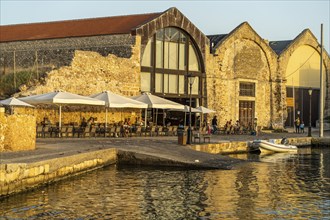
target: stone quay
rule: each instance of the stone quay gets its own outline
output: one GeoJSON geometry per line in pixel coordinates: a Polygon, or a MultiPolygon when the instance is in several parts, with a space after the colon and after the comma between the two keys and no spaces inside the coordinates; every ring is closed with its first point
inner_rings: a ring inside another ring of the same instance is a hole
{"type": "Polygon", "coordinates": [[[13,152],[1,152],[0,157],[0,197],[6,196],[16,193],[25,191],[66,178],[106,166],[111,165],[131,165],[164,166],[179,167],[189,169],[234,169],[236,165],[248,162],[248,161],[236,159],[224,155],[228,154],[247,153],[250,142],[256,139],[280,139],[284,137],[288,138],[290,143],[302,147],[307,145],[329,147],[330,145],[330,132],[326,131],[323,138],[317,138],[317,133],[313,131],[313,137],[306,137],[306,134],[286,133],[262,133],[258,136],[244,135],[212,135],[209,143],[195,143],[191,145],[179,145],[177,136],[136,137],[122,138],[44,138],[37,139],[36,148],[35,150],[13,152]]]}

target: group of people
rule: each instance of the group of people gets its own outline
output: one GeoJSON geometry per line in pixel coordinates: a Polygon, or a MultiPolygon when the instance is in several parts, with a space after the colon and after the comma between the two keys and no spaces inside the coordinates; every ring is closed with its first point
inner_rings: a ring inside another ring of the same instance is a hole
{"type": "MultiPolygon", "coordinates": [[[[250,134],[257,135],[257,120],[255,117],[253,124],[251,122],[246,126],[244,126],[238,119],[234,124],[232,120],[226,121],[226,122],[223,128],[225,133],[228,134],[242,134],[245,130],[253,132],[250,134]]],[[[218,130],[218,121],[217,116],[214,116],[211,123],[211,133],[215,134],[218,130]]]]}
{"type": "Polygon", "coordinates": [[[295,132],[298,133],[304,133],[304,126],[305,128],[304,121],[302,120],[300,120],[299,115],[295,120],[295,132]]]}

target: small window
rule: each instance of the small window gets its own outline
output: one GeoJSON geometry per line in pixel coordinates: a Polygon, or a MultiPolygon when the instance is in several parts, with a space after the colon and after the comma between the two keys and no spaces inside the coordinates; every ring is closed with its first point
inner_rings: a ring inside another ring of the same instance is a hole
{"type": "Polygon", "coordinates": [[[245,83],[240,83],[240,96],[244,96],[255,97],[255,83],[251,83],[243,82],[245,83]]]}

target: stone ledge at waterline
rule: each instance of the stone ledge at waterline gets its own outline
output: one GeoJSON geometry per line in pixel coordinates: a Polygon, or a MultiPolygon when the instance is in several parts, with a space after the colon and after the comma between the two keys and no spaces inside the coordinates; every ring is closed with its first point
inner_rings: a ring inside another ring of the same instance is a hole
{"type": "MultiPolygon", "coordinates": [[[[66,138],[61,139],[55,138],[37,139],[37,148],[35,151],[13,152],[2,153],[0,159],[0,197],[23,191],[67,177],[112,164],[139,165],[148,165],[158,167],[163,166],[180,167],[196,169],[230,169],[239,164],[247,162],[243,160],[228,157],[220,154],[231,153],[246,152],[248,144],[256,137],[246,136],[238,136],[232,137],[214,135],[210,144],[205,144],[186,146],[177,145],[177,137],[157,137],[123,138],[89,138],[84,139],[66,138]],[[226,137],[232,139],[238,139],[235,141],[228,141],[224,140],[226,137]]],[[[289,142],[300,146],[311,144],[311,137],[298,137],[288,138],[289,142]]],[[[272,138],[279,142],[281,139],[273,135],[267,135],[268,139],[272,138]]],[[[330,138],[316,139],[314,140],[322,140],[328,143],[330,138]]],[[[262,139],[267,139],[265,135],[262,139]]]]}
{"type": "Polygon", "coordinates": [[[230,169],[235,165],[244,161],[220,155],[214,155],[207,153],[196,151],[187,146],[180,146],[173,140],[175,137],[164,138],[160,139],[154,138],[137,138],[127,139],[123,138],[110,140],[108,139],[44,139],[38,142],[36,151],[14,152],[1,153],[0,162],[0,197],[23,191],[45,184],[49,183],[84,172],[112,164],[147,165],[159,167],[161,166],[182,167],[196,169],[230,169]]]}
{"type": "Polygon", "coordinates": [[[45,184],[56,181],[61,179],[104,166],[116,163],[117,157],[117,149],[106,149],[97,151],[50,159],[28,163],[14,163],[0,164],[0,197],[23,191],[45,184]]]}
{"type": "MultiPolygon", "coordinates": [[[[191,146],[191,148],[197,151],[201,151],[213,154],[228,154],[243,153],[247,152],[252,141],[224,141],[226,142],[213,143],[206,145],[195,145],[191,146]]],[[[320,139],[316,138],[308,137],[294,137],[292,138],[287,138],[289,142],[291,145],[302,146],[308,146],[314,144],[312,143],[317,143],[321,142],[320,146],[325,146],[326,140],[325,138],[320,139]]],[[[274,140],[275,143],[280,143],[282,139],[276,138],[274,140]]]]}

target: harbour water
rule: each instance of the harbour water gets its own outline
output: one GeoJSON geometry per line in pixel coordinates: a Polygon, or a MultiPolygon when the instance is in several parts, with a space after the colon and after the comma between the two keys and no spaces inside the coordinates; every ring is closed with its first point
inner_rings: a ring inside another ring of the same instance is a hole
{"type": "Polygon", "coordinates": [[[231,170],[194,170],[145,167],[123,167],[111,166],[67,179],[59,182],[24,193],[19,194],[0,200],[0,219],[330,219],[330,149],[315,149],[305,148],[297,154],[247,155],[231,155],[251,161],[240,165],[231,170]]]}

